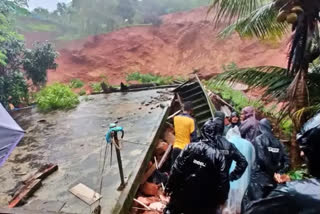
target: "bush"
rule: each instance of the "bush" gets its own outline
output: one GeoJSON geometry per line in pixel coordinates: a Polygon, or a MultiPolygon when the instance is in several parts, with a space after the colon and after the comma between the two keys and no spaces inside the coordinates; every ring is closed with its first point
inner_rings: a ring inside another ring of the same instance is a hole
{"type": "Polygon", "coordinates": [[[138,81],[141,83],[154,83],[160,85],[167,85],[172,83],[173,81],[173,77],[169,76],[167,77],[163,77],[158,75],[148,74],[142,74],[138,72],[134,72],[129,74],[128,73],[126,80],[129,81],[138,81]]]}
{"type": "Polygon", "coordinates": [[[23,75],[24,74],[19,71],[15,71],[17,72],[11,72],[7,74],[9,75],[0,75],[0,103],[2,103],[5,108],[9,108],[8,107],[9,102],[15,106],[17,106],[22,103],[28,103],[28,86],[26,81],[23,75]]]}
{"type": "Polygon", "coordinates": [[[229,102],[239,113],[244,107],[251,106],[255,107],[255,108],[263,111],[264,113],[264,105],[261,101],[255,100],[250,100],[240,91],[238,91],[234,90],[225,84],[217,84],[217,83],[213,81],[209,81],[208,84],[208,89],[213,91],[218,94],[220,94],[222,98],[229,102]]]}
{"type": "Polygon", "coordinates": [[[36,101],[39,109],[42,111],[47,112],[58,109],[70,109],[76,107],[76,106],[79,102],[78,97],[68,86],[62,84],[56,83],[54,84],[46,87],[39,92],[36,97],[36,101]]]}
{"type": "Polygon", "coordinates": [[[97,82],[98,83],[91,83],[90,85],[94,93],[95,91],[97,93],[102,91],[102,88],[101,83],[97,82]]]}
{"type": "Polygon", "coordinates": [[[81,80],[77,79],[72,79],[70,82],[69,86],[71,87],[69,88],[80,88],[84,86],[84,84],[81,80]]]}
{"type": "Polygon", "coordinates": [[[81,96],[86,95],[86,91],[83,89],[81,89],[78,94],[81,96]]]}

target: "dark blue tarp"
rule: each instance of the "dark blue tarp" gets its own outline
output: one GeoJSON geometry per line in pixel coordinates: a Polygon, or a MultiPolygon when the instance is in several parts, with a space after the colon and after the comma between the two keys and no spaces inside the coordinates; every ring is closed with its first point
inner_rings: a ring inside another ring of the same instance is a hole
{"type": "Polygon", "coordinates": [[[18,124],[13,119],[2,105],[0,102],[0,167],[2,166],[9,156],[20,141],[24,135],[24,132],[18,124]]]}

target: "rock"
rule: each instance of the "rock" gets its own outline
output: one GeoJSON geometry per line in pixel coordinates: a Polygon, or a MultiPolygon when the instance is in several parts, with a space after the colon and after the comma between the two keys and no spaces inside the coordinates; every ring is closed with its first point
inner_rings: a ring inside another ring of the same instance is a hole
{"type": "MultiPolygon", "coordinates": [[[[137,198],[137,200],[144,204],[148,206],[152,203],[151,202],[150,199],[149,201],[147,197],[143,197],[141,196],[137,198]]],[[[137,203],[136,203],[138,207],[142,207],[142,205],[137,203]]]]}
{"type": "MultiPolygon", "coordinates": [[[[139,196],[137,199],[139,201],[148,206],[152,203],[159,202],[159,198],[155,197],[156,196],[148,197],[139,196]]],[[[138,207],[142,207],[142,205],[135,202],[135,205],[138,207]]]]}
{"type": "Polygon", "coordinates": [[[169,127],[164,133],[164,139],[168,144],[172,144],[172,146],[175,140],[175,137],[171,129],[169,127]]]}
{"type": "Polygon", "coordinates": [[[159,202],[153,202],[155,203],[151,203],[149,207],[154,210],[161,212],[162,212],[165,207],[165,205],[163,203],[159,202]]]}
{"type": "Polygon", "coordinates": [[[142,184],[141,191],[144,195],[151,196],[156,196],[158,192],[159,187],[157,187],[159,186],[153,183],[146,182],[143,186],[142,184]]]}
{"type": "Polygon", "coordinates": [[[141,214],[159,214],[159,212],[155,211],[146,211],[141,214]]]}
{"type": "Polygon", "coordinates": [[[164,203],[168,204],[170,200],[170,197],[160,194],[160,200],[164,203]]]}
{"type": "Polygon", "coordinates": [[[155,154],[156,156],[160,156],[163,155],[168,148],[169,144],[168,146],[168,143],[161,141],[163,142],[159,142],[155,150],[155,154]]]}

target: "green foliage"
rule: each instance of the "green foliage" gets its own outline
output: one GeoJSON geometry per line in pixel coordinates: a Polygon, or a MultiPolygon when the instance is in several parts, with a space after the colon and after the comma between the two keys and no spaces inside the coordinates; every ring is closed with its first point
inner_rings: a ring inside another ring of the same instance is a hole
{"type": "Polygon", "coordinates": [[[19,105],[21,103],[27,103],[28,101],[28,88],[27,83],[22,73],[18,71],[14,71],[16,72],[12,72],[7,75],[0,75],[0,103],[1,103],[6,107],[7,107],[9,102],[15,106],[19,105]]]}
{"type": "Polygon", "coordinates": [[[38,32],[55,32],[57,30],[57,26],[53,24],[43,24],[45,23],[41,24],[42,23],[38,24],[29,24],[25,27],[31,31],[38,32]]]}
{"type": "Polygon", "coordinates": [[[48,86],[44,88],[37,94],[36,99],[37,105],[40,110],[41,111],[48,112],[53,110],[62,109],[70,109],[76,107],[76,106],[79,102],[78,97],[68,86],[62,84],[56,83],[55,84],[48,86]]]}
{"type": "Polygon", "coordinates": [[[290,137],[292,134],[294,130],[293,122],[292,121],[289,117],[286,117],[280,122],[279,127],[280,127],[282,132],[286,137],[290,138],[290,137]]]}
{"type": "Polygon", "coordinates": [[[102,91],[102,88],[101,83],[97,82],[98,83],[91,83],[90,85],[93,91],[93,92],[98,93],[102,91]]]}
{"type": "Polygon", "coordinates": [[[216,80],[210,80],[207,84],[209,90],[211,90],[221,95],[221,97],[227,101],[239,112],[245,107],[249,106],[253,106],[257,109],[264,111],[264,106],[262,102],[260,101],[254,100],[250,100],[240,91],[238,91],[234,90],[227,85],[223,83],[217,84],[218,83],[214,81],[216,80]]]}
{"type": "Polygon", "coordinates": [[[287,32],[289,26],[285,23],[280,23],[276,21],[277,16],[278,12],[274,7],[275,2],[270,2],[253,11],[248,15],[240,19],[223,30],[219,35],[223,37],[230,36],[234,31],[238,32],[241,37],[257,37],[263,39],[281,39],[287,32]]]}
{"type": "Polygon", "coordinates": [[[50,69],[56,69],[57,65],[55,62],[56,56],[57,58],[57,53],[54,49],[50,43],[38,43],[34,44],[34,48],[31,50],[27,50],[25,51],[25,55],[23,63],[23,67],[26,72],[28,78],[31,79],[34,85],[40,86],[45,84],[47,80],[47,70],[50,69]]]}
{"type": "Polygon", "coordinates": [[[81,89],[78,94],[80,95],[78,96],[81,96],[86,95],[86,91],[83,89],[81,89]]]}
{"type": "Polygon", "coordinates": [[[84,83],[79,79],[72,79],[70,82],[69,86],[71,87],[69,88],[80,88],[84,86],[84,83]]]}
{"type": "Polygon", "coordinates": [[[70,35],[76,35],[79,37],[108,32],[124,27],[132,25],[151,24],[157,26],[161,24],[161,20],[160,16],[169,13],[187,10],[201,6],[208,5],[208,1],[198,0],[163,0],[159,1],[151,0],[145,0],[141,1],[133,0],[94,0],[90,1],[86,0],[72,0],[71,4],[57,3],[57,9],[51,13],[45,9],[41,8],[37,8],[32,12],[32,16],[42,20],[46,20],[56,24],[57,25],[63,25],[66,30],[58,37],[64,41],[71,37],[70,35]]]}
{"type": "Polygon", "coordinates": [[[160,85],[167,85],[172,83],[173,81],[173,77],[169,76],[167,77],[163,77],[158,75],[148,74],[143,74],[138,72],[134,72],[129,74],[128,74],[126,78],[127,81],[138,81],[141,83],[154,83],[160,85]]]}
{"type": "Polygon", "coordinates": [[[292,181],[296,180],[300,180],[310,177],[307,171],[307,169],[293,169],[295,170],[291,170],[288,174],[290,178],[292,181]]]}

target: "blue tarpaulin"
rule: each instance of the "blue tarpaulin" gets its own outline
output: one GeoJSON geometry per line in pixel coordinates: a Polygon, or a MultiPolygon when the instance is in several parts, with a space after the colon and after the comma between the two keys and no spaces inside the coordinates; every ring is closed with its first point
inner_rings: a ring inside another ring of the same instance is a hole
{"type": "Polygon", "coordinates": [[[24,132],[18,124],[13,119],[2,105],[0,102],[0,168],[8,158],[9,156],[20,141],[24,135],[24,132]]]}

